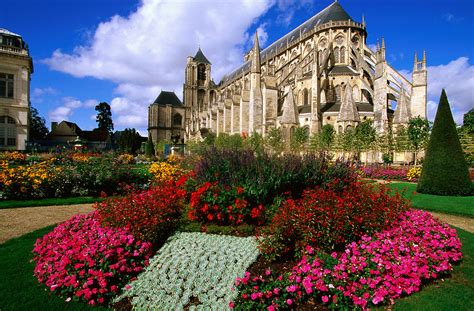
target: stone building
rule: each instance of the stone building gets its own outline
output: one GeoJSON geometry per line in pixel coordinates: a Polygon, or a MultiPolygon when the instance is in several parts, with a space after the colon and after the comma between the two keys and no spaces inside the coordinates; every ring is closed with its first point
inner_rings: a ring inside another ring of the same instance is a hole
{"type": "Polygon", "coordinates": [[[411,82],[389,65],[386,59],[386,47],[383,37],[375,52],[366,45],[367,34],[365,21],[357,22],[336,1],[286,35],[261,51],[256,33],[253,48],[245,55],[244,64],[227,75],[216,86],[211,77],[211,64],[200,49],[194,57],[188,57],[186,67],[183,99],[186,111],[185,116],[186,138],[197,139],[203,129],[217,133],[259,133],[263,135],[272,127],[281,127],[285,138],[289,138],[296,127],[305,127],[309,134],[318,132],[324,124],[332,124],[338,133],[354,127],[364,120],[372,118],[378,133],[384,133],[393,125],[401,126],[406,125],[410,117],[420,116],[426,119],[427,76],[425,52],[419,61],[416,56],[411,82]]]}
{"type": "Polygon", "coordinates": [[[186,114],[184,105],[174,92],[162,91],[156,99],[153,104],[150,105],[148,109],[148,131],[149,135],[155,143],[161,140],[171,141],[172,136],[176,137],[179,135],[179,140],[184,140],[185,134],[185,128],[184,123],[186,114]]]}
{"type": "Polygon", "coordinates": [[[33,65],[27,45],[20,35],[11,32],[5,29],[0,28],[0,150],[11,149],[24,150],[27,139],[28,141],[30,104],[30,77],[33,72],[33,65]]]}

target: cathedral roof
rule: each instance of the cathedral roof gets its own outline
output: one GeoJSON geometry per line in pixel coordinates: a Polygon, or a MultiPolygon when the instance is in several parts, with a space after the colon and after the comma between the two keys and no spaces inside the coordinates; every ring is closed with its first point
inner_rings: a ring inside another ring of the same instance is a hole
{"type": "MultiPolygon", "coordinates": [[[[315,27],[331,21],[348,21],[346,20],[354,21],[342,7],[339,2],[335,1],[327,7],[322,10],[289,33],[287,34],[270,45],[261,52],[261,58],[262,62],[276,55],[280,51],[286,48],[297,40],[305,33],[311,30],[315,27]]],[[[244,74],[250,70],[250,61],[248,61],[228,75],[224,76],[221,83],[229,82],[244,74]]]]}
{"type": "Polygon", "coordinates": [[[183,104],[179,98],[178,98],[174,92],[162,91],[161,92],[154,102],[154,104],[163,105],[170,105],[176,107],[181,107],[184,105],[183,104]]]}
{"type": "Polygon", "coordinates": [[[200,48],[199,48],[196,54],[193,59],[195,60],[193,61],[200,63],[211,64],[207,58],[205,56],[200,48]]]}

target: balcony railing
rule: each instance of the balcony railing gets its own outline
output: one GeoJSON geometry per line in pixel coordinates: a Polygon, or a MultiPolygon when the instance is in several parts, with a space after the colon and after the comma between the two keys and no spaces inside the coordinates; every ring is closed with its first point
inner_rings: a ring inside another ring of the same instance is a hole
{"type": "Polygon", "coordinates": [[[0,52],[4,52],[13,54],[17,54],[24,55],[28,56],[28,50],[20,48],[10,46],[0,45],[0,52]]]}

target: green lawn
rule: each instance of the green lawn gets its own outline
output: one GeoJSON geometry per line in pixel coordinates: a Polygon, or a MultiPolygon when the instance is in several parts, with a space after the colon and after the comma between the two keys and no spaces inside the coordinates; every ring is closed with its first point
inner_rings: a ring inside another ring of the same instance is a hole
{"type": "MultiPolygon", "coordinates": [[[[0,310],[91,310],[92,308],[84,303],[71,302],[67,303],[48,291],[45,286],[39,284],[33,274],[34,266],[34,262],[29,262],[32,258],[32,251],[34,243],[36,239],[51,231],[54,226],[50,226],[33,232],[18,238],[10,240],[3,244],[0,244],[0,310]]],[[[93,308],[96,310],[105,310],[105,308],[93,308]]]]}
{"type": "Polygon", "coordinates": [[[451,311],[474,310],[474,234],[465,231],[460,229],[456,229],[462,243],[463,260],[461,264],[455,267],[451,277],[442,281],[440,280],[424,288],[419,292],[398,301],[394,306],[394,310],[411,310],[420,311],[424,310],[451,311]]]}
{"type": "Polygon", "coordinates": [[[393,182],[388,184],[392,189],[396,189],[400,191],[406,189],[405,194],[406,198],[410,199],[413,207],[425,210],[450,214],[460,215],[470,217],[474,217],[474,196],[443,196],[415,193],[417,184],[411,183],[393,182]]]}
{"type": "Polygon", "coordinates": [[[80,204],[93,203],[104,200],[102,198],[92,197],[74,197],[70,198],[53,198],[30,200],[8,200],[0,201],[0,209],[12,208],[29,207],[43,206],[60,205],[67,205],[80,204]]]}

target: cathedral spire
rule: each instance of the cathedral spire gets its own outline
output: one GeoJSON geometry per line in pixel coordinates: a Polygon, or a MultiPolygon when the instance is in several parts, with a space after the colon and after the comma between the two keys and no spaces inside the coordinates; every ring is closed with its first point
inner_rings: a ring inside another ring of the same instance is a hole
{"type": "Polygon", "coordinates": [[[353,91],[351,86],[350,85],[346,85],[344,89],[342,90],[343,94],[342,97],[342,101],[338,117],[338,122],[349,121],[354,122],[358,122],[360,121],[360,117],[357,108],[356,104],[353,99],[353,91]]]}
{"type": "Polygon", "coordinates": [[[363,13],[362,18],[362,26],[365,27],[366,25],[365,19],[365,15],[363,13]]]}
{"type": "Polygon", "coordinates": [[[411,116],[410,112],[409,105],[405,92],[405,89],[402,82],[400,89],[400,93],[399,98],[396,109],[394,113],[393,123],[396,124],[407,124],[411,116]]]}
{"type": "Polygon", "coordinates": [[[385,60],[386,59],[386,55],[385,44],[384,37],[382,37],[382,41],[381,54],[381,60],[385,60]]]}
{"type": "Polygon", "coordinates": [[[417,52],[415,52],[414,57],[414,63],[413,72],[417,71],[418,67],[418,61],[417,52]]]}
{"type": "Polygon", "coordinates": [[[426,50],[423,51],[422,64],[422,69],[425,70],[426,70],[426,50]]]}
{"type": "Polygon", "coordinates": [[[261,73],[260,50],[259,42],[258,37],[258,31],[255,32],[254,40],[254,44],[252,54],[252,61],[251,72],[254,73],[261,73]]]}

